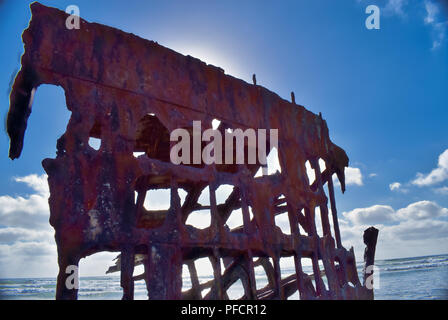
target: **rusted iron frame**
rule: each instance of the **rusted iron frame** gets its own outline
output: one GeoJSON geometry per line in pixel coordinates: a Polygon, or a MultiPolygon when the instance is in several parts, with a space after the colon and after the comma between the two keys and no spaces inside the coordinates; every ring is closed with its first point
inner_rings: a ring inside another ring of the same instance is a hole
{"type": "MultiPolygon", "coordinates": [[[[186,167],[175,168],[142,156],[135,162],[142,175],[166,174],[169,178],[162,184],[171,188],[171,204],[169,210],[158,212],[166,217],[159,228],[140,230],[133,229],[134,210],[125,210],[123,227],[120,241],[101,245],[93,241],[81,249],[74,246],[64,238],[64,223],[53,211],[49,221],[56,230],[59,270],[57,289],[57,297],[71,299],[77,298],[77,291],[64,289],[65,267],[70,264],[78,265],[79,259],[105,248],[121,251],[120,268],[124,299],[133,299],[133,279],[144,276],[149,296],[154,299],[181,299],[182,267],[183,261],[192,261],[198,257],[207,256],[212,263],[214,276],[213,288],[207,296],[211,298],[227,298],[226,287],[231,281],[224,281],[228,269],[237,270],[231,278],[242,279],[246,298],[266,297],[286,298],[293,289],[298,289],[302,297],[309,298],[314,289],[301,270],[301,258],[306,255],[312,259],[317,298],[348,298],[361,297],[363,288],[359,282],[353,250],[347,251],[342,247],[335,205],[332,175],[337,174],[344,192],[345,184],[343,169],[348,165],[348,159],[342,149],[331,143],[325,121],[295,104],[295,95],[291,93],[292,104],[285,106],[286,111],[302,112],[303,120],[308,116],[312,127],[309,133],[316,128],[318,141],[314,141],[316,152],[326,159],[326,170],[321,173],[315,152],[309,159],[315,171],[316,181],[310,186],[307,182],[303,203],[305,216],[286,200],[270,198],[268,208],[269,218],[260,222],[256,217],[250,222],[248,210],[248,189],[255,186],[246,180],[254,177],[244,172],[233,174],[217,173],[214,167],[198,170],[186,167]],[[206,208],[197,203],[200,194],[208,184],[210,188],[210,211],[212,222],[210,229],[203,231],[184,226],[190,212],[206,208]],[[272,293],[267,294],[256,290],[254,274],[254,251],[264,261],[270,256],[274,264],[269,264],[269,279],[272,293]],[[235,208],[242,208],[244,222],[241,230],[226,231],[223,224],[235,208]],[[293,236],[279,235],[274,222],[275,214],[287,212],[293,236]],[[281,257],[294,255],[296,275],[282,279],[279,261],[281,257]],[[223,205],[217,206],[215,192],[217,185],[226,182],[235,186],[231,195],[223,205]],[[185,202],[181,208],[178,192],[178,179],[183,176],[192,183],[185,202]],[[328,185],[337,245],[335,249],[329,224],[327,201],[323,187],[326,180],[328,185]],[[146,273],[137,277],[132,276],[136,253],[147,255],[143,262],[146,273]],[[324,236],[320,238],[316,232],[315,219],[315,209],[319,205],[324,236]],[[325,290],[318,261],[323,260],[326,275],[330,285],[330,294],[325,290]],[[340,273],[344,276],[340,295],[336,283],[340,273]],[[254,231],[259,228],[270,241],[262,240],[254,231]],[[297,221],[309,235],[300,236],[297,221]],[[168,260],[173,270],[168,271],[161,268],[168,260]],[[339,261],[341,272],[334,269],[334,260],[339,261]],[[226,268],[221,278],[221,258],[226,268]],[[268,237],[267,229],[274,230],[274,237],[268,237]],[[347,287],[347,282],[352,282],[356,288],[347,287]]],[[[57,160],[47,159],[42,162],[46,171],[63,157],[73,157],[78,152],[86,152],[93,157],[96,153],[76,146],[85,139],[86,132],[76,122],[74,115],[81,117],[82,112],[76,105],[85,105],[83,112],[93,105],[84,95],[77,99],[70,90],[70,86],[93,87],[102,95],[137,97],[150,100],[154,110],[168,107],[183,109],[207,118],[217,117],[207,109],[201,110],[184,101],[180,103],[160,96],[164,91],[143,90],[114,83],[114,77],[102,77],[84,76],[77,68],[70,71],[62,70],[60,63],[46,67],[28,47],[34,29],[44,25],[36,12],[42,13],[46,22],[54,16],[65,19],[65,13],[34,3],[32,7],[33,15],[30,26],[23,34],[26,51],[22,59],[22,69],[14,81],[10,111],[8,115],[8,133],[11,139],[10,158],[18,158],[23,146],[23,135],[28,117],[31,111],[29,102],[37,86],[43,83],[60,85],[66,90],[67,104],[74,112],[66,132],[57,142],[57,160]],[[74,154],[66,154],[66,146],[74,154]]],[[[255,86],[251,87],[239,80],[232,79],[249,94],[257,95],[256,107],[263,113],[270,108],[276,96],[256,84],[254,75],[255,86]]],[[[92,28],[108,32],[118,39],[128,38],[136,42],[141,40],[113,29],[91,24],[92,28]]],[[[249,124],[241,122],[239,118],[224,116],[225,112],[218,116],[227,126],[250,128],[249,124]]],[[[207,65],[194,65],[198,60],[191,60],[194,67],[206,69],[219,77],[228,77],[207,65]]],[[[144,188],[139,190],[136,211],[142,208],[144,200],[144,188]]],[[[304,162],[299,158],[301,176],[298,181],[307,181],[304,171],[304,162]]],[[[299,141],[293,135],[280,141],[281,150],[288,138],[293,145],[299,141]]],[[[284,154],[279,149],[281,166],[287,175],[284,154]]],[[[273,179],[263,179],[264,186],[272,186],[273,179]]],[[[92,122],[91,132],[97,121],[88,117],[92,122]]],[[[366,255],[373,258],[371,246],[366,255]]],[[[46,61],[52,61],[54,49],[46,61]]],[[[198,96],[191,95],[189,102],[195,100],[198,96]]],[[[217,112],[225,98],[218,102],[217,112]]],[[[120,137],[129,143],[131,138],[120,137]]],[[[156,188],[162,185],[152,185],[147,188],[156,188]]],[[[269,126],[269,122],[264,119],[264,126],[269,126]]],[[[187,81],[197,81],[187,77],[187,81]]],[[[295,197],[289,201],[298,201],[295,197]]]]}

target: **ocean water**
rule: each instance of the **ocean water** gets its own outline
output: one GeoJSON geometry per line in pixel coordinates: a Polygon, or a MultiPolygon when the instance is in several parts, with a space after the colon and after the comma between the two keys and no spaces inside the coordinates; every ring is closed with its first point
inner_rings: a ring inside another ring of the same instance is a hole
{"type": "MultiPolygon", "coordinates": [[[[375,290],[375,299],[385,300],[394,299],[413,299],[417,300],[428,299],[448,299],[448,254],[442,255],[375,261],[379,271],[379,278],[376,278],[376,285],[380,286],[375,290]]],[[[20,279],[0,279],[0,299],[54,299],[55,293],[56,279],[50,278],[22,278],[20,279]]],[[[122,292],[118,276],[101,276],[99,277],[86,277],[80,279],[79,299],[120,299],[122,292]]],[[[145,281],[136,281],[135,286],[135,299],[147,299],[145,281]]],[[[241,284],[237,282],[229,289],[228,294],[230,298],[238,298],[244,293],[241,284]]],[[[263,273],[257,268],[256,273],[257,288],[262,288],[266,283],[263,273]]],[[[281,273],[285,275],[294,273],[294,268],[284,268],[281,273]]],[[[206,282],[212,278],[207,276],[200,276],[200,282],[206,282]]],[[[189,287],[189,280],[185,277],[182,282],[185,287],[189,287]]],[[[311,266],[304,266],[304,272],[311,273],[311,266]]],[[[360,263],[358,270],[361,276],[362,265],[360,263]]],[[[298,300],[298,293],[290,298],[298,300]]]]}

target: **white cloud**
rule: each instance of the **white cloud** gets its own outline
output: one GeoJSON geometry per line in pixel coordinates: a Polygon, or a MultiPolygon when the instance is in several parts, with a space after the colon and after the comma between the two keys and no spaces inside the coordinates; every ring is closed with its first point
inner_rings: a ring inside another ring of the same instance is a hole
{"type": "Polygon", "coordinates": [[[417,220],[431,219],[444,216],[448,216],[448,209],[443,208],[436,203],[431,201],[423,200],[408,205],[407,207],[399,209],[396,212],[391,206],[385,205],[376,205],[365,208],[357,208],[348,212],[343,212],[343,216],[354,225],[360,225],[394,223],[402,221],[417,220]]]}
{"type": "MultiPolygon", "coordinates": [[[[437,18],[440,16],[440,9],[438,4],[433,0],[424,0],[425,15],[423,18],[424,23],[432,28],[432,35],[433,41],[431,50],[434,50],[441,46],[441,44],[445,41],[448,24],[448,21],[441,21],[437,18]]],[[[406,15],[405,9],[409,1],[407,0],[387,0],[386,4],[382,9],[385,14],[390,16],[394,16],[405,17],[406,15]]]]}
{"type": "Polygon", "coordinates": [[[425,16],[424,21],[426,24],[430,24],[434,23],[436,17],[439,11],[439,9],[435,4],[430,1],[425,1],[426,17],[425,16]]]}
{"type": "Polygon", "coordinates": [[[345,247],[354,246],[357,259],[362,259],[362,253],[365,247],[362,241],[363,231],[372,225],[380,230],[377,246],[377,259],[397,257],[404,257],[446,253],[446,244],[448,240],[448,222],[446,218],[448,215],[448,210],[431,201],[419,201],[408,205],[408,206],[395,211],[392,207],[385,205],[377,205],[367,208],[359,208],[343,214],[344,219],[339,219],[342,240],[345,247]]]}
{"type": "Polygon", "coordinates": [[[448,216],[448,209],[440,207],[439,205],[433,202],[424,200],[426,201],[421,201],[413,203],[404,208],[397,210],[396,215],[397,218],[403,220],[420,220],[434,218],[442,216],[448,216]]]}
{"type": "Polygon", "coordinates": [[[358,168],[347,167],[345,170],[346,181],[346,185],[356,185],[361,186],[363,185],[362,174],[360,169],[358,168]]]}
{"type": "Polygon", "coordinates": [[[446,33],[448,22],[439,22],[433,24],[434,36],[432,49],[434,50],[439,47],[440,47],[443,42],[444,42],[446,35],[446,33]]]}
{"type": "Polygon", "coordinates": [[[389,222],[393,220],[394,209],[392,207],[384,205],[376,205],[366,208],[358,208],[348,212],[343,212],[343,216],[351,222],[352,224],[357,225],[375,224],[380,223],[389,222]]]}
{"type": "Polygon", "coordinates": [[[388,1],[384,9],[387,13],[394,14],[400,16],[404,16],[404,7],[407,3],[407,0],[388,0],[388,1]]]}
{"type": "Polygon", "coordinates": [[[370,173],[369,176],[371,178],[375,177],[378,175],[375,173],[370,173]]]}
{"type": "Polygon", "coordinates": [[[47,181],[47,175],[43,174],[39,176],[35,174],[33,174],[23,177],[17,177],[13,179],[17,182],[22,182],[26,184],[40,195],[49,196],[49,189],[47,181]]]}
{"type": "Polygon", "coordinates": [[[18,241],[13,244],[8,246],[9,245],[0,245],[0,252],[4,253],[5,251],[15,258],[20,257],[24,257],[32,260],[36,257],[44,256],[53,255],[56,249],[54,244],[49,243],[45,241],[18,241]]]}
{"type": "Polygon", "coordinates": [[[56,245],[48,241],[44,240],[45,241],[18,241],[12,244],[0,244],[0,278],[23,277],[56,277],[58,268],[57,262],[56,245]]]}
{"type": "Polygon", "coordinates": [[[23,228],[11,227],[7,227],[3,228],[0,228],[0,244],[12,244],[18,241],[41,241],[45,240],[47,242],[51,242],[53,239],[53,232],[49,228],[46,230],[32,230],[23,228]]]}
{"type": "Polygon", "coordinates": [[[439,220],[431,220],[427,219],[420,221],[405,221],[395,226],[388,227],[387,231],[394,237],[404,241],[411,240],[434,239],[448,238],[448,222],[439,220]]]}
{"type": "Polygon", "coordinates": [[[33,194],[28,197],[20,197],[0,196],[0,225],[5,226],[11,226],[27,228],[33,228],[48,224],[49,214],[47,198],[37,194],[33,194]]]}
{"type": "Polygon", "coordinates": [[[428,174],[417,173],[416,179],[412,181],[413,184],[421,187],[424,186],[428,186],[436,184],[444,181],[448,179],[448,148],[439,156],[437,168],[434,169],[428,174]]]}
{"type": "Polygon", "coordinates": [[[432,48],[433,50],[439,47],[443,42],[446,36],[447,27],[448,25],[448,21],[438,21],[437,17],[438,17],[440,11],[438,6],[433,2],[429,0],[425,0],[425,5],[426,15],[424,18],[424,23],[432,27],[433,31],[433,44],[432,48]]]}
{"type": "Polygon", "coordinates": [[[403,193],[408,193],[409,191],[409,190],[405,188],[404,189],[402,184],[398,182],[394,182],[394,183],[389,184],[389,189],[392,191],[403,193]]]}
{"type": "Polygon", "coordinates": [[[36,176],[38,175],[30,175],[25,177],[20,177],[13,179],[17,182],[24,183],[37,192],[33,194],[22,197],[23,196],[12,197],[8,195],[0,196],[0,226],[9,226],[25,228],[33,228],[48,225],[49,214],[48,199],[49,194],[46,175],[36,176]]]}
{"type": "Polygon", "coordinates": [[[434,189],[435,192],[439,194],[446,195],[448,195],[448,188],[447,186],[443,186],[445,187],[442,187],[434,189]]]}
{"type": "Polygon", "coordinates": [[[401,183],[397,182],[393,182],[395,183],[391,183],[389,186],[390,190],[392,191],[400,189],[401,185],[401,183]]]}
{"type": "Polygon", "coordinates": [[[25,184],[35,192],[25,196],[12,196],[6,195],[0,196],[0,277],[5,277],[18,276],[23,277],[37,275],[45,270],[49,276],[57,269],[56,247],[54,240],[54,232],[49,223],[49,213],[48,198],[49,194],[47,180],[47,176],[34,174],[23,177],[15,177],[14,181],[25,184]],[[52,267],[50,261],[56,265],[52,267]]]}

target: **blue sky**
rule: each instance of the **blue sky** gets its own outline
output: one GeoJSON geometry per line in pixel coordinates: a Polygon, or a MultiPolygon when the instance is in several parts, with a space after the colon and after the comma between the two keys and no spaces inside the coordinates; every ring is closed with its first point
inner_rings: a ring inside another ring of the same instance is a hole
{"type": "MultiPolygon", "coordinates": [[[[222,68],[229,74],[250,82],[255,72],[259,83],[289,100],[291,90],[295,92],[296,101],[315,113],[321,112],[328,123],[332,140],[345,149],[350,158],[349,183],[345,194],[337,193],[337,202],[344,246],[354,245],[358,257],[362,256],[362,229],[369,225],[375,225],[381,229],[377,252],[378,259],[442,253],[448,253],[448,136],[446,125],[448,118],[448,6],[437,0],[420,0],[268,1],[41,1],[63,10],[70,4],[79,5],[81,17],[89,21],[103,23],[160,43],[184,54],[189,54],[222,68]],[[380,9],[380,30],[368,30],[365,26],[365,7],[375,3],[380,9]]],[[[43,85],[37,91],[21,158],[12,162],[8,157],[8,138],[5,131],[0,136],[0,167],[3,174],[0,183],[0,277],[23,276],[54,276],[56,272],[56,256],[52,230],[48,223],[47,187],[41,163],[42,159],[55,156],[56,140],[64,131],[70,115],[66,109],[63,89],[43,85]]],[[[30,19],[29,1],[19,0],[0,1],[0,100],[4,120],[8,109],[11,80],[20,66],[19,59],[23,49],[20,35],[30,19]]],[[[91,259],[86,268],[93,274],[101,274],[111,255],[104,254],[91,259]]]]}

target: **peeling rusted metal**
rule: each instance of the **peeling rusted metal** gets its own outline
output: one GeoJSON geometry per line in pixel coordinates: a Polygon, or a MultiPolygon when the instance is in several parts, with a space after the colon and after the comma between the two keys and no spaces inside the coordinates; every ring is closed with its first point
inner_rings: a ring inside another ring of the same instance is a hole
{"type": "Polygon", "coordinates": [[[55,230],[59,268],[56,299],[77,299],[77,290],[65,288],[66,266],[78,264],[81,258],[102,251],[112,251],[122,253],[110,272],[121,270],[122,299],[133,299],[134,280],[145,279],[150,299],[226,299],[228,288],[238,280],[242,281],[246,299],[285,299],[298,290],[302,299],[352,299],[372,298],[371,292],[359,282],[353,249],[348,251],[341,245],[332,178],[336,174],[345,192],[344,168],[348,166],[348,157],[342,149],[331,142],[325,120],[299,105],[284,100],[274,93],[256,84],[255,75],[251,84],[224,74],[223,70],[189,56],[184,56],[158,44],[106,26],[82,20],[80,30],[65,28],[66,13],[33,2],[31,23],[22,36],[26,48],[21,61],[22,67],[15,79],[10,98],[7,129],[11,141],[9,156],[14,159],[20,156],[34,91],[42,84],[51,84],[63,87],[71,117],[66,130],[57,143],[57,158],[42,160],[50,188],[50,222],[55,230]],[[199,120],[210,128],[213,118],[222,121],[219,130],[245,128],[279,129],[278,154],[282,173],[253,178],[260,165],[175,165],[169,162],[169,132],[177,128],[191,129],[192,121],[199,120]],[[206,186],[210,191],[210,227],[202,230],[185,224],[190,213],[204,208],[197,201],[206,186]],[[146,210],[143,206],[147,190],[167,188],[172,192],[169,210],[146,210]],[[212,264],[214,281],[199,283],[194,261],[207,256],[212,264]],[[283,257],[294,257],[296,273],[282,279],[279,261],[283,257]],[[244,225],[231,231],[225,223],[232,211],[242,209],[244,225]],[[224,204],[216,204],[215,190],[224,183],[235,187],[224,204]],[[256,288],[254,270],[257,265],[264,267],[269,284],[264,288],[256,288]],[[275,224],[275,216],[287,212],[292,234],[285,234],[275,224]],[[182,292],[182,267],[184,263],[189,269],[192,285],[190,290],[182,292]],[[302,259],[312,259],[313,275],[303,273],[302,259]],[[306,161],[310,162],[317,178],[309,182],[305,166],[306,161]],[[92,149],[88,143],[90,136],[102,139],[99,150],[92,149]],[[331,205],[333,229],[328,218],[328,199],[324,189],[327,183],[331,205]],[[145,274],[133,278],[134,267],[143,263],[145,274]],[[316,218],[322,221],[323,236],[317,235],[316,218]],[[180,203],[179,188],[188,192],[185,201],[180,203]],[[321,170],[318,159],[324,160],[325,169],[321,170]],[[320,207],[320,217],[316,216],[316,207],[320,207]],[[135,158],[134,152],[146,152],[135,158]],[[205,288],[211,288],[207,294],[202,293],[205,288]],[[299,225],[306,231],[300,234],[299,225]]]}

